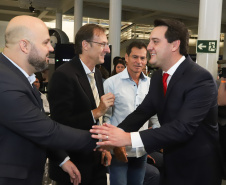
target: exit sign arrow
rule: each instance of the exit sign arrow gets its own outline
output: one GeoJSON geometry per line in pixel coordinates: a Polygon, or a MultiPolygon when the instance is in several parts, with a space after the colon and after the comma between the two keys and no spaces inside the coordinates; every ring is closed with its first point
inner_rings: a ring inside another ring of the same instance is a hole
{"type": "Polygon", "coordinates": [[[202,49],[208,47],[206,45],[202,45],[204,44],[202,43],[198,45],[198,47],[200,50],[204,50],[202,49]]]}

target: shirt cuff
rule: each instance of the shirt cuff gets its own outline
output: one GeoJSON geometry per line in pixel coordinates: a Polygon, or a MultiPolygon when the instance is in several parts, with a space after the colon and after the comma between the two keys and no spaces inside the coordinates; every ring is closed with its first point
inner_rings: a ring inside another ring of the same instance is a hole
{"type": "Polygon", "coordinates": [[[70,161],[70,157],[68,155],[64,160],[59,166],[62,167],[62,165],[68,161],[69,159],[70,161]]]}
{"type": "Polygon", "coordinates": [[[144,147],[143,143],[140,136],[139,132],[131,132],[130,134],[131,136],[132,148],[143,147],[144,147]]]}
{"type": "Polygon", "coordinates": [[[95,121],[92,110],[91,113],[92,114],[94,123],[96,123],[96,119],[95,121]]]}

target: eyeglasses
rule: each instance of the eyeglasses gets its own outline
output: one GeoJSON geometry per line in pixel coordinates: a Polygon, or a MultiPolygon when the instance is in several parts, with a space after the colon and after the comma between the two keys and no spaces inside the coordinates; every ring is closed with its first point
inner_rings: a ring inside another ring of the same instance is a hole
{"type": "Polygon", "coordinates": [[[107,45],[109,48],[110,44],[108,43],[103,42],[103,43],[92,41],[86,41],[88,42],[95,43],[101,45],[102,48],[105,48],[107,45]]]}

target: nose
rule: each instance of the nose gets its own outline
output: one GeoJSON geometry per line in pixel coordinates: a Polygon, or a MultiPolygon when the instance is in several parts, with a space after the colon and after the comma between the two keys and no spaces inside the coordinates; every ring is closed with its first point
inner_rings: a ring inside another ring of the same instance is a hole
{"type": "Polygon", "coordinates": [[[107,53],[110,53],[110,49],[109,45],[107,45],[104,47],[104,51],[107,53]]]}
{"type": "Polygon", "coordinates": [[[52,52],[54,51],[54,49],[50,43],[49,44],[49,51],[52,52]]]}
{"type": "Polygon", "coordinates": [[[153,49],[153,45],[152,45],[151,41],[150,41],[147,47],[147,50],[150,51],[153,49]]]}

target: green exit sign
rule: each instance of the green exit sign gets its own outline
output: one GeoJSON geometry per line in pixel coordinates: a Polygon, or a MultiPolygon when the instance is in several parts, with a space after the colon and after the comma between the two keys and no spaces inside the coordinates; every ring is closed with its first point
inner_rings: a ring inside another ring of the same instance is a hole
{"type": "Polygon", "coordinates": [[[196,50],[197,48],[197,53],[216,53],[217,47],[217,40],[197,40],[197,46],[196,50]]]}

